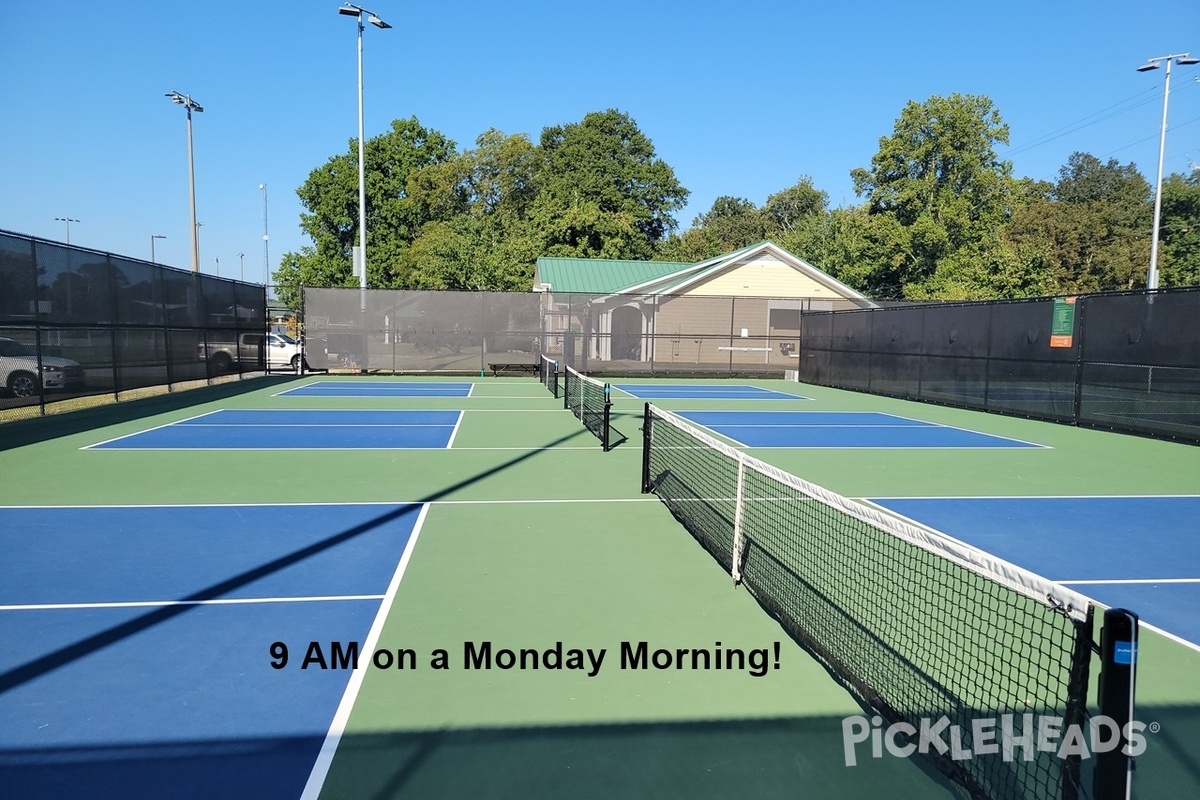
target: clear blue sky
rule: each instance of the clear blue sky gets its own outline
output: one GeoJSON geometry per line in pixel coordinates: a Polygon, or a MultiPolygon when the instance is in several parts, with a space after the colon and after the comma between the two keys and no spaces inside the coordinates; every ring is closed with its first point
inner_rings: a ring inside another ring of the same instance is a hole
{"type": "MultiPolygon", "coordinates": [[[[721,194],[756,202],[809,174],[835,206],[857,204],[848,172],[869,162],[906,102],[956,92],[989,95],[1010,127],[1012,146],[1001,150],[1019,176],[1051,180],[1075,150],[1134,164],[1154,182],[1165,72],[1137,73],[1147,58],[1188,51],[1200,57],[1200,9],[1194,0],[976,3],[837,2],[608,0],[602,3],[525,0],[424,3],[372,0],[366,4],[395,28],[365,30],[366,136],[381,134],[393,119],[412,116],[467,148],[488,127],[538,137],[545,126],[579,121],[587,112],[615,107],[631,115],[692,196],[678,217],[681,232],[721,194]]],[[[348,147],[357,130],[356,35],[354,20],[336,13],[341,0],[208,0],[198,3],[64,0],[53,4],[4,0],[0,11],[0,228],[61,241],[68,216],[72,243],[147,259],[153,234],[159,262],[189,268],[186,113],[163,96],[170,90],[191,94],[205,109],[194,117],[195,163],[202,271],[236,277],[243,252],[246,279],[262,280],[264,192],[267,185],[271,261],[310,242],[300,231],[297,190],[311,170],[348,147]]],[[[1166,172],[1185,172],[1200,155],[1200,69],[1173,69],[1166,172]]]]}

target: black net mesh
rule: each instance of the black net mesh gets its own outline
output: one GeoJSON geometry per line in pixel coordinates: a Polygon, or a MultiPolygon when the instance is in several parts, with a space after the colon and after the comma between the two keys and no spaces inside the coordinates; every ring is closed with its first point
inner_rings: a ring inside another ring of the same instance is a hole
{"type": "Polygon", "coordinates": [[[539,361],[539,376],[541,381],[556,399],[559,397],[559,371],[558,364],[555,360],[544,355],[542,355],[539,361]]]}
{"type": "Polygon", "coordinates": [[[611,447],[611,406],[609,385],[583,375],[571,367],[567,367],[563,376],[564,398],[564,406],[569,410],[600,440],[605,451],[611,447]]]}
{"type": "MultiPolygon", "coordinates": [[[[1042,717],[1059,717],[1068,725],[1085,723],[1092,617],[1086,600],[1056,587],[1053,601],[1011,588],[1011,580],[973,568],[904,532],[893,520],[714,442],[666,413],[647,407],[645,488],[657,494],[689,532],[742,582],[795,639],[817,656],[859,699],[890,723],[904,722],[919,730],[924,719],[935,723],[944,717],[961,731],[963,749],[974,749],[972,721],[1012,715],[1013,735],[1023,735],[1042,717]]],[[[938,768],[980,798],[1075,798],[1081,793],[1079,760],[1027,748],[1029,761],[1019,747],[1010,759],[999,753],[958,760],[931,747],[928,754],[938,768]]]]}

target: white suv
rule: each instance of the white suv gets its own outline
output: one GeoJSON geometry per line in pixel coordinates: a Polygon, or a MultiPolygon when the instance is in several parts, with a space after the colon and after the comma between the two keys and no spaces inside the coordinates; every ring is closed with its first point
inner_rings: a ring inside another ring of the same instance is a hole
{"type": "Polygon", "coordinates": [[[7,337],[0,337],[0,386],[16,397],[31,397],[40,394],[43,389],[76,389],[84,385],[84,370],[78,362],[60,357],[42,356],[39,376],[37,352],[34,348],[7,337]]]}

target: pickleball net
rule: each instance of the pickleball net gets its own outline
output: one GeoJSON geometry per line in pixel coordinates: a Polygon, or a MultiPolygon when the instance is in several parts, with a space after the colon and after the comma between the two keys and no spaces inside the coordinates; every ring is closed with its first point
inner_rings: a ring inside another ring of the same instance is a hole
{"type": "Polygon", "coordinates": [[[611,409],[610,388],[608,384],[582,374],[568,365],[564,370],[562,383],[563,387],[564,407],[570,410],[601,442],[604,451],[609,451],[612,442],[611,429],[611,409]]]}
{"type": "MultiPolygon", "coordinates": [[[[882,716],[885,726],[906,722],[915,733],[893,739],[898,748],[906,740],[975,798],[1083,798],[1080,757],[1037,750],[1039,720],[1054,717],[1087,733],[1087,697],[1092,641],[1092,604],[1088,598],[931,529],[904,521],[833,493],[735,449],[675,415],[647,403],[644,417],[643,492],[656,494],[682,524],[753,596],[865,706],[882,716]],[[948,747],[955,726],[968,759],[930,743],[919,747],[921,726],[936,726],[943,716],[949,721],[938,739],[948,747]],[[1019,742],[1005,755],[1001,746],[1004,715],[1010,715],[1013,736],[1030,736],[1028,747],[1019,742]],[[974,741],[974,720],[996,720],[990,731],[974,741]]],[[[870,757],[870,746],[863,743],[858,757],[870,757]]]]}
{"type": "Polygon", "coordinates": [[[539,377],[541,382],[551,393],[555,398],[559,398],[559,367],[558,362],[542,354],[539,363],[539,377]]]}

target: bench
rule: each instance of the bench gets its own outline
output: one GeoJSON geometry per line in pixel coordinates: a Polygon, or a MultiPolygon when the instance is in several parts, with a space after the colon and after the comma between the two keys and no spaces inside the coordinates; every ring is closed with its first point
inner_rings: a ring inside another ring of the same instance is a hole
{"type": "Polygon", "coordinates": [[[496,378],[502,373],[519,372],[535,376],[539,374],[539,365],[535,363],[521,362],[513,362],[511,363],[493,363],[488,365],[496,378]]]}

